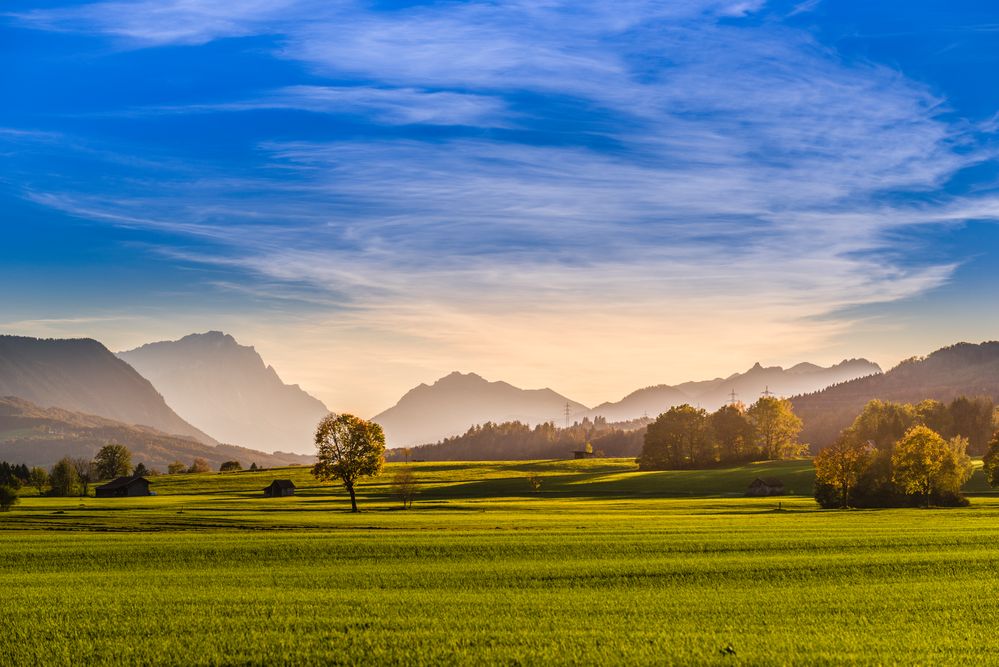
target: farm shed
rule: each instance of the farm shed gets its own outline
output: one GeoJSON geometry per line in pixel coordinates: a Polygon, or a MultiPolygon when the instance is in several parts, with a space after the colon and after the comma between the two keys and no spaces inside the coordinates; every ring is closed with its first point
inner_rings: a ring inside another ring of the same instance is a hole
{"type": "Polygon", "coordinates": [[[281,497],[294,495],[296,487],[292,481],[286,479],[284,480],[275,480],[267,487],[263,489],[265,497],[281,497]]]}
{"type": "Polygon", "coordinates": [[[149,490],[150,482],[142,476],[128,476],[126,477],[119,477],[108,483],[95,488],[95,496],[99,498],[124,497],[149,496],[152,495],[149,490]]]}
{"type": "Polygon", "coordinates": [[[774,478],[756,478],[749,486],[746,493],[747,496],[767,496],[780,495],[784,493],[784,484],[780,479],[774,478]]]}

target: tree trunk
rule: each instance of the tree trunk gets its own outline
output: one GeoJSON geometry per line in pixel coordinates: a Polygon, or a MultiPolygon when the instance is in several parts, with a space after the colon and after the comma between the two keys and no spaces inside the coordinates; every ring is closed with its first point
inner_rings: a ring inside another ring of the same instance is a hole
{"type": "Polygon", "coordinates": [[[351,504],[352,508],[352,512],[358,512],[358,510],[355,495],[355,491],[353,485],[348,485],[347,488],[350,495],[351,504]]]}

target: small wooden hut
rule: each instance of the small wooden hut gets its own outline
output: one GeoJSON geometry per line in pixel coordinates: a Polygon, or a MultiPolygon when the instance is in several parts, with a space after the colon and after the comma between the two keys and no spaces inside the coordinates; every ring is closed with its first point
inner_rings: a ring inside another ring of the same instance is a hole
{"type": "Polygon", "coordinates": [[[143,477],[139,476],[128,476],[126,477],[119,477],[108,483],[95,488],[95,496],[99,498],[128,497],[148,496],[152,495],[149,489],[151,483],[143,477]]]}
{"type": "Polygon", "coordinates": [[[286,479],[284,480],[275,480],[267,487],[263,489],[265,497],[282,497],[294,495],[296,487],[292,481],[286,479]]]}
{"type": "Polygon", "coordinates": [[[769,496],[782,495],[784,492],[784,484],[780,479],[774,478],[756,478],[749,486],[746,493],[747,496],[769,496]]]}

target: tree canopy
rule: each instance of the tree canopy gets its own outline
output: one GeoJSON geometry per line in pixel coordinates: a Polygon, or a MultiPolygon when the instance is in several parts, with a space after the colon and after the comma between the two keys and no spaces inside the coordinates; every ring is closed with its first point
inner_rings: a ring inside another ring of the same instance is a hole
{"type": "Polygon", "coordinates": [[[381,425],[345,413],[339,414],[331,413],[320,422],[316,431],[317,462],[313,467],[312,474],[321,481],[340,480],[350,494],[352,511],[357,512],[355,486],[359,478],[378,475],[384,462],[385,438],[381,425]]]}
{"type": "Polygon", "coordinates": [[[101,448],[94,459],[94,465],[99,479],[107,480],[130,474],[132,468],[130,451],[123,445],[111,443],[101,448]]]}
{"type": "Polygon", "coordinates": [[[957,437],[949,443],[930,428],[920,425],[912,427],[896,444],[892,456],[892,479],[904,492],[921,496],[927,506],[933,495],[942,493],[959,494],[961,485],[969,478],[972,470],[970,458],[966,455],[967,439],[957,437]]]}

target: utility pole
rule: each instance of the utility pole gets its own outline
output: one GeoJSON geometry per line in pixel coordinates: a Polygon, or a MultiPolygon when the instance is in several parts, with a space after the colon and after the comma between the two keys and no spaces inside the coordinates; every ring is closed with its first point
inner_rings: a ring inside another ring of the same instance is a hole
{"type": "Polygon", "coordinates": [[[768,385],[765,388],[764,392],[761,393],[761,397],[769,398],[774,396],[774,393],[770,391],[768,385]]]}
{"type": "Polygon", "coordinates": [[[737,404],[737,394],[733,389],[730,393],[730,399],[729,404],[733,406],[737,404]]]}
{"type": "Polygon", "coordinates": [[[565,429],[569,429],[569,423],[571,411],[570,406],[568,402],[566,402],[564,410],[565,422],[565,429]]]}

